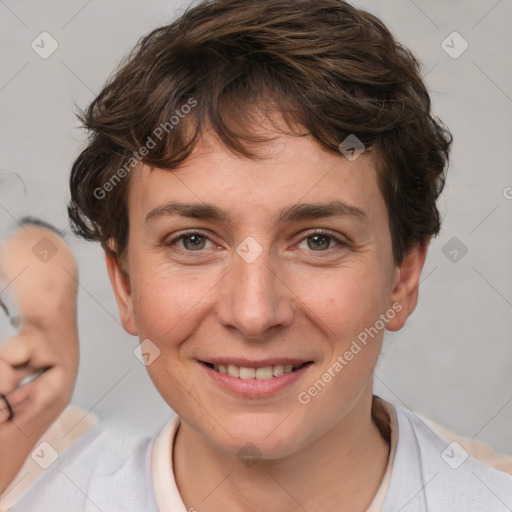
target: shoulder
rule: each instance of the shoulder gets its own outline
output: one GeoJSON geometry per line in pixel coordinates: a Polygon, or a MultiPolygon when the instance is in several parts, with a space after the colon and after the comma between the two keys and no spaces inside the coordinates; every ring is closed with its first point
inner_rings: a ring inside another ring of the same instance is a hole
{"type": "Polygon", "coordinates": [[[491,446],[484,442],[457,434],[443,427],[429,418],[423,418],[436,430],[444,436],[449,441],[455,441],[461,445],[472,457],[482,462],[487,466],[494,468],[506,473],[512,474],[512,456],[497,451],[491,446]]]}
{"type": "Polygon", "coordinates": [[[45,512],[103,510],[111,512],[121,511],[125,512],[143,510],[149,512],[157,510],[154,495],[151,476],[151,452],[153,437],[105,425],[97,424],[91,428],[61,454],[53,454],[54,461],[43,474],[12,509],[12,511],[36,512],[45,512]]]}
{"type": "Polygon", "coordinates": [[[388,495],[383,512],[397,507],[409,511],[452,512],[496,512],[509,510],[512,505],[512,476],[486,466],[472,457],[459,443],[449,441],[420,415],[401,406],[394,406],[398,422],[398,442],[388,495]]]}

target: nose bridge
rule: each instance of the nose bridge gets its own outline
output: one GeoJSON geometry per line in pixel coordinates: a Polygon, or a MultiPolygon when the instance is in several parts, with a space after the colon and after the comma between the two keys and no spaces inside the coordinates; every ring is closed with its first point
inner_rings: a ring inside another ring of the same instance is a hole
{"type": "Polygon", "coordinates": [[[277,276],[279,270],[268,246],[264,247],[249,237],[240,244],[233,255],[232,268],[228,274],[218,311],[219,320],[223,325],[236,327],[246,338],[260,338],[264,336],[267,330],[278,325],[286,325],[290,323],[292,316],[292,310],[286,288],[277,276]]]}

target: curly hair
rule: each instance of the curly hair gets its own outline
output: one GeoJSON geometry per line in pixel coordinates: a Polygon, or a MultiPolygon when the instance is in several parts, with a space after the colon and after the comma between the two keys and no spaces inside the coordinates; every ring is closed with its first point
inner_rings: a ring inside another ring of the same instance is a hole
{"type": "Polygon", "coordinates": [[[442,222],[435,202],[444,188],[452,136],[442,122],[432,114],[430,97],[422,80],[419,63],[410,51],[398,42],[378,18],[341,0],[206,0],[188,9],[173,23],[156,29],[141,39],[90,105],[79,116],[89,134],[88,143],[74,163],[70,177],[71,197],[68,209],[73,231],[86,239],[99,241],[107,250],[109,240],[114,239],[118,258],[126,251],[129,228],[127,193],[132,169],[138,162],[172,171],[190,155],[200,135],[206,130],[212,130],[229,150],[244,157],[256,159],[250,148],[266,139],[251,128],[253,121],[251,112],[277,110],[290,128],[297,125],[303,128],[326,150],[341,156],[339,145],[348,135],[355,135],[370,153],[378,175],[378,185],[387,206],[394,261],[398,266],[412,248],[438,234],[442,222]]]}

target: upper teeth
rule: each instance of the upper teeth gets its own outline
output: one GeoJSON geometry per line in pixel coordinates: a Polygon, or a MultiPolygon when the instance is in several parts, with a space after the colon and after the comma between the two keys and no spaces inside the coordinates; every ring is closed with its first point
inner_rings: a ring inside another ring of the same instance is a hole
{"type": "Polygon", "coordinates": [[[290,364],[284,365],[267,366],[265,367],[255,368],[232,365],[214,364],[214,369],[221,373],[228,374],[233,377],[237,377],[243,379],[268,379],[279,376],[285,373],[289,373],[293,370],[294,366],[290,364]]]}

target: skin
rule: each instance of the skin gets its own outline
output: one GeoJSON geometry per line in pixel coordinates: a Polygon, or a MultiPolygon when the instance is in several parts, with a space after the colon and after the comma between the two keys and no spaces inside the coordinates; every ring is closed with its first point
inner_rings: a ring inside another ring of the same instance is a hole
{"type": "Polygon", "coordinates": [[[4,282],[8,283],[23,321],[19,331],[12,339],[0,341],[0,392],[7,395],[15,415],[11,421],[7,420],[7,410],[4,403],[0,400],[0,450],[2,457],[0,468],[0,494],[5,490],[31,452],[39,438],[44,434],[69,403],[74,386],[78,367],[78,338],[76,318],[77,270],[73,256],[68,246],[58,235],[47,229],[39,226],[26,225],[7,240],[0,248],[0,271],[4,282]],[[55,254],[44,263],[31,250],[44,236],[56,249],[55,254]],[[31,383],[18,388],[21,379],[43,368],[50,368],[43,375],[31,383]]]}
{"type": "Polygon", "coordinates": [[[307,406],[296,398],[326,372],[365,328],[374,325],[379,316],[398,302],[402,308],[387,324],[388,330],[399,330],[416,306],[419,280],[428,245],[414,247],[400,267],[394,266],[386,205],[377,185],[377,175],[369,153],[354,161],[326,152],[309,136],[280,135],[259,149],[262,160],[245,159],[231,153],[207,132],[189,159],[175,172],[139,166],[131,177],[128,200],[130,225],[128,249],[122,261],[106,251],[107,266],[125,330],[156,345],[161,353],[147,368],[157,390],[182,420],[176,439],[173,465],[178,488],[187,509],[219,511],[295,511],[302,507],[309,511],[366,510],[380,485],[388,461],[389,445],[371,420],[372,374],[381,349],[384,328],[307,406]],[[295,357],[314,362],[298,381],[270,398],[240,398],[218,388],[198,361],[221,356],[262,358],[295,357]],[[298,203],[323,203],[337,199],[366,211],[368,223],[349,216],[321,218],[279,223],[276,219],[282,209],[298,203]],[[146,214],[169,201],[210,203],[229,212],[232,218],[226,221],[167,215],[145,223],[146,214]],[[235,250],[247,236],[253,237],[263,249],[260,257],[248,264],[235,250]],[[236,455],[247,442],[256,445],[262,459],[247,468],[236,455]],[[176,239],[187,229],[200,229],[200,250],[194,250],[190,239],[176,239]],[[319,237],[317,249],[312,238],[317,227],[349,245],[337,245],[334,239],[319,237]]]}

